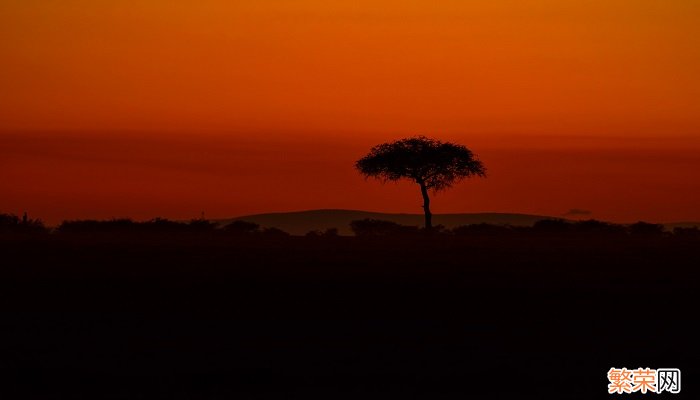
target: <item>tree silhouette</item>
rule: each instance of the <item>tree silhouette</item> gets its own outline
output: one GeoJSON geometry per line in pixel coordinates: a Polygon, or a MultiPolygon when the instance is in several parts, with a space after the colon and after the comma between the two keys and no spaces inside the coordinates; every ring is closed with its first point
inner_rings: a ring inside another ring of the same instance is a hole
{"type": "Polygon", "coordinates": [[[423,202],[426,229],[432,229],[432,215],[430,209],[430,202],[429,191],[437,192],[449,188],[454,184],[466,178],[474,176],[486,177],[486,171],[483,165],[467,147],[455,143],[443,142],[422,136],[418,136],[378,145],[373,147],[368,154],[356,162],[355,166],[362,175],[379,179],[383,182],[409,179],[415,182],[420,186],[423,202]]]}

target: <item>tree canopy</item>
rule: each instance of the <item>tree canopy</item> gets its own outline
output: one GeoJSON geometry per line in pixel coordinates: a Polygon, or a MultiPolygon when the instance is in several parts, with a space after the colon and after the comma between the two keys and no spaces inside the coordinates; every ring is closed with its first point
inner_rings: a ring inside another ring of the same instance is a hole
{"type": "Polygon", "coordinates": [[[373,147],[368,154],[356,162],[356,167],[363,176],[376,178],[385,181],[396,181],[402,179],[410,179],[432,191],[439,191],[450,187],[463,179],[473,176],[486,176],[486,170],[484,166],[468,148],[462,145],[449,142],[444,142],[423,136],[418,136],[378,145],[373,147]]]}

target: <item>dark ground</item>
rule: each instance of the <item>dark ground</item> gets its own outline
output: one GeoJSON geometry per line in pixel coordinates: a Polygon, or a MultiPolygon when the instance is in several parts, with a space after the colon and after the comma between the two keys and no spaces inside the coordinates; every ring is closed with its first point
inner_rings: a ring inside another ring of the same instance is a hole
{"type": "Polygon", "coordinates": [[[0,357],[0,398],[180,399],[269,398],[468,398],[608,398],[606,372],[612,367],[676,367],[682,370],[682,393],[675,395],[646,394],[652,398],[698,398],[700,355],[697,303],[700,295],[700,242],[697,238],[548,236],[375,238],[335,237],[226,237],[186,236],[151,238],[82,237],[54,235],[36,238],[8,237],[0,239],[0,305],[0,357]]]}

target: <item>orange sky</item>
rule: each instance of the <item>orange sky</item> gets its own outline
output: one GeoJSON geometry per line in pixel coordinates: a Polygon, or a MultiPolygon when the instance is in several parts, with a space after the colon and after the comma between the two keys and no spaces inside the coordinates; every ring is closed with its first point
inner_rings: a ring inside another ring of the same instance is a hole
{"type": "Polygon", "coordinates": [[[364,182],[352,169],[352,162],[374,143],[420,133],[464,143],[481,155],[492,175],[486,180],[470,182],[435,198],[435,212],[480,211],[534,212],[558,215],[572,208],[592,210],[592,217],[619,220],[699,220],[700,119],[700,3],[689,0],[622,0],[360,1],[347,2],[274,0],[232,1],[3,0],[0,11],[0,213],[27,210],[52,222],[63,218],[120,216],[190,218],[203,210],[211,217],[280,210],[340,207],[420,213],[418,193],[409,185],[386,186],[364,182]]]}

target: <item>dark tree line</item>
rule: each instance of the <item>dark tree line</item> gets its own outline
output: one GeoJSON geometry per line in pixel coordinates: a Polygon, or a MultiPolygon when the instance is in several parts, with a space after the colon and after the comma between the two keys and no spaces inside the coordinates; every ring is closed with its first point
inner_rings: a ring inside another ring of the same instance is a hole
{"type": "MultiPolygon", "coordinates": [[[[532,226],[514,226],[483,223],[458,226],[449,229],[441,225],[432,226],[430,230],[416,226],[406,226],[391,221],[372,219],[363,219],[350,222],[350,228],[354,235],[362,237],[403,236],[422,235],[426,233],[456,236],[539,235],[614,235],[700,237],[700,229],[696,227],[677,227],[668,232],[663,225],[644,222],[624,225],[595,220],[572,221],[560,219],[546,219],[538,221],[532,226]]],[[[0,214],[0,234],[23,234],[62,235],[107,233],[124,235],[165,234],[210,234],[231,236],[262,237],[283,237],[292,235],[276,227],[262,227],[257,223],[239,220],[226,224],[222,224],[204,219],[196,219],[186,222],[157,218],[146,221],[135,221],[128,219],[96,220],[77,220],[65,221],[53,229],[46,227],[41,220],[7,214],[0,214]]],[[[339,237],[338,229],[333,227],[323,230],[314,230],[307,232],[304,236],[311,238],[339,237]]]]}

